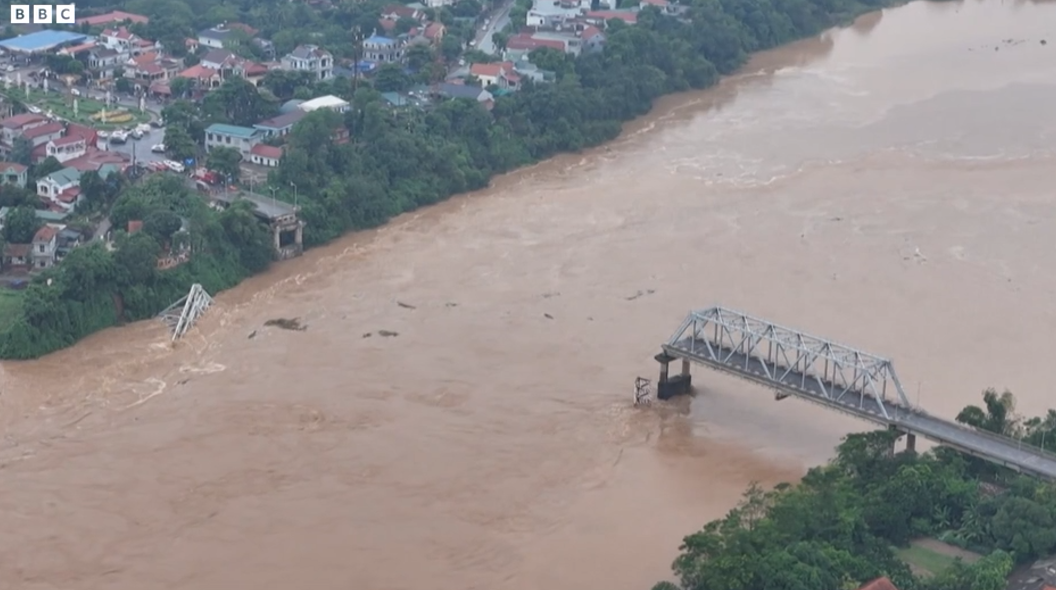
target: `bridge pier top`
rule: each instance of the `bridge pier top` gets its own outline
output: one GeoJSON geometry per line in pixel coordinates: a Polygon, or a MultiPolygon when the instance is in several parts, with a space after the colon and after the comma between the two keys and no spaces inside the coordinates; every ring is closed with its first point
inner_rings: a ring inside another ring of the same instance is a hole
{"type": "Polygon", "coordinates": [[[657,398],[663,400],[669,399],[676,396],[689,393],[691,385],[690,363],[686,358],[682,359],[681,374],[671,377],[669,373],[669,363],[680,358],[671,355],[664,351],[653,357],[660,365],[660,371],[657,386],[657,398]]]}

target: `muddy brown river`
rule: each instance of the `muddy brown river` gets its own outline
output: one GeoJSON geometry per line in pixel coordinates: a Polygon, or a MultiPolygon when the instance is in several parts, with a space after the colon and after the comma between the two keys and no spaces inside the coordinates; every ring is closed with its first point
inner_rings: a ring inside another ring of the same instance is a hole
{"type": "Polygon", "coordinates": [[[792,480],[829,456],[843,434],[869,426],[697,367],[693,402],[630,407],[634,377],[656,377],[655,354],[689,309],[724,304],[890,357],[912,398],[937,415],[951,416],[988,386],[1013,389],[1024,413],[1051,406],[1051,333],[1056,324],[1056,197],[1056,3],[974,1],[911,5],[866,17],[850,27],[761,56],[715,90],[669,98],[612,144],[498,179],[491,188],[400,219],[379,231],[352,235],[223,293],[202,323],[173,348],[162,324],[152,321],[107,331],[40,361],[4,364],[0,373],[0,587],[23,590],[220,590],[643,589],[667,575],[681,537],[732,507],[748,482],[792,480]],[[275,317],[299,317],[309,328],[300,333],[261,326],[275,317]]]}

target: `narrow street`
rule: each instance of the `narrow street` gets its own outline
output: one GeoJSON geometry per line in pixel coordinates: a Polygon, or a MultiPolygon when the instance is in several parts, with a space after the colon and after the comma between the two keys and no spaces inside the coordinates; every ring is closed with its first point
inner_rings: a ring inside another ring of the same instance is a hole
{"type": "Polygon", "coordinates": [[[510,21],[510,12],[514,4],[513,0],[505,3],[505,4],[493,13],[488,24],[482,28],[476,40],[476,48],[485,53],[492,55],[497,55],[497,49],[492,39],[493,34],[503,30],[510,21]]]}

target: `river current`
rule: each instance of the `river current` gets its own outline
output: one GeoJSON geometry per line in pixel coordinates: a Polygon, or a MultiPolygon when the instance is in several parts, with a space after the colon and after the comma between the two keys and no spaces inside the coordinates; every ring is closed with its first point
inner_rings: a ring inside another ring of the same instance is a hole
{"type": "Polygon", "coordinates": [[[742,72],[709,91],[666,98],[615,142],[587,153],[558,158],[496,180],[490,188],[399,219],[381,230],[351,235],[221,294],[205,319],[182,342],[170,347],[164,325],[151,321],[106,331],[42,360],[0,365],[0,587],[24,590],[435,589],[642,589],[667,576],[681,537],[733,507],[748,483],[790,481],[829,457],[842,435],[869,426],[696,367],[696,398],[635,409],[629,403],[635,376],[656,377],[655,354],[689,309],[722,304],[891,358],[911,397],[933,413],[950,417],[988,386],[1013,390],[1025,414],[1051,407],[1051,333],[1056,324],[1056,197],[1056,3],[971,0],[914,4],[865,16],[852,26],[757,56],[742,72]],[[304,332],[262,327],[276,317],[300,317],[304,332]]]}

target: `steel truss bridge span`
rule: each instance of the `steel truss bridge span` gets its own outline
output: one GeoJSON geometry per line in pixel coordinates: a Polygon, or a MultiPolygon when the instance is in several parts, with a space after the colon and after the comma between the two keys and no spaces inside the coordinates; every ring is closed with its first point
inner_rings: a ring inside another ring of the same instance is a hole
{"type": "MultiPolygon", "coordinates": [[[[662,349],[667,356],[695,363],[749,380],[775,390],[777,400],[792,396],[905,433],[910,449],[918,436],[1025,473],[1056,481],[1056,455],[1014,439],[971,428],[952,421],[932,416],[909,401],[890,360],[841,344],[722,307],[690,312],[662,349]]],[[[666,363],[661,373],[661,382],[666,381],[666,363]]]]}

